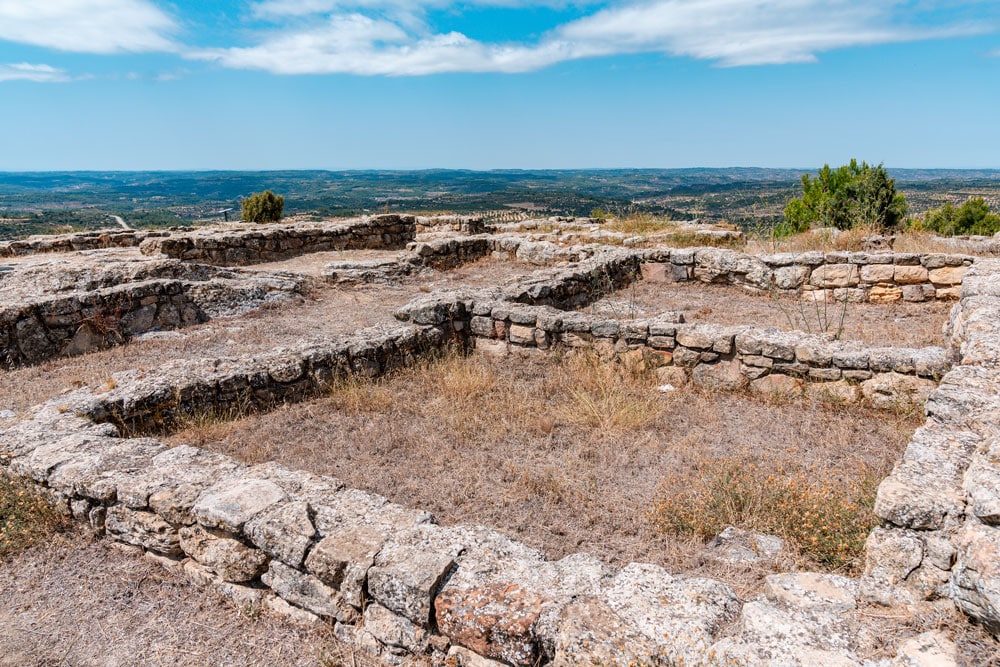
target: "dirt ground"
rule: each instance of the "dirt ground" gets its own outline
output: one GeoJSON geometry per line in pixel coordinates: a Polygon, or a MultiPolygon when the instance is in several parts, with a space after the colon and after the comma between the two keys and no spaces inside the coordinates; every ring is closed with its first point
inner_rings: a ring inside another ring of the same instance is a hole
{"type": "Polygon", "coordinates": [[[841,329],[843,339],[860,341],[879,346],[912,347],[939,346],[943,344],[942,328],[954,302],[940,301],[919,303],[899,302],[890,304],[848,303],[817,304],[790,297],[781,298],[753,294],[739,287],[696,283],[679,283],[667,284],[640,281],[584,308],[587,312],[616,319],[630,319],[650,317],[665,311],[682,311],[689,322],[730,325],[751,324],[757,327],[773,327],[785,330],[799,330],[811,333],[836,333],[841,329]]]}
{"type": "Polygon", "coordinates": [[[660,563],[675,571],[691,569],[701,544],[662,535],[648,517],[661,480],[717,458],[750,451],[783,468],[817,471],[846,490],[865,474],[881,480],[895,462],[921,419],[919,415],[897,416],[826,407],[808,402],[779,404],[740,394],[706,394],[690,389],[662,394],[649,377],[639,382],[606,365],[577,360],[517,363],[455,356],[397,373],[380,383],[353,381],[333,390],[330,397],[284,407],[229,423],[208,415],[192,419],[188,428],[169,437],[171,444],[189,444],[218,451],[250,463],[276,460],[288,466],[342,478],[349,486],[376,492],[404,505],[431,510],[443,524],[485,524],[544,551],[551,559],[586,550],[615,565],[636,561],[660,563]]]}
{"type": "Polygon", "coordinates": [[[187,665],[194,667],[235,666],[374,666],[373,662],[335,640],[329,627],[302,626],[269,611],[243,612],[220,597],[195,586],[147,559],[115,547],[107,540],[93,541],[83,529],[54,537],[47,545],[24,552],[9,562],[0,562],[0,665],[13,667],[56,666],[145,667],[187,665]]]}

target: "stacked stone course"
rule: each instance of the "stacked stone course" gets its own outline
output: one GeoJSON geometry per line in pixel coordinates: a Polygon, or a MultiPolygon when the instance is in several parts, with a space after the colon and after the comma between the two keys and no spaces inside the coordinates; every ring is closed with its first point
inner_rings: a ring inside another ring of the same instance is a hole
{"type": "Polygon", "coordinates": [[[35,236],[22,240],[0,242],[0,258],[37,254],[113,248],[137,247],[144,239],[169,236],[170,232],[163,230],[123,230],[113,229],[82,232],[60,235],[49,235],[35,236]]]}
{"type": "Polygon", "coordinates": [[[313,252],[360,249],[393,249],[405,247],[415,236],[415,216],[390,214],[339,222],[254,225],[245,227],[220,229],[204,228],[185,233],[174,233],[167,237],[146,239],[139,246],[143,255],[161,255],[186,261],[192,261],[221,266],[237,266],[279,261],[313,252]]]}
{"type": "Polygon", "coordinates": [[[955,648],[937,634],[927,633],[902,644],[895,658],[867,662],[857,655],[861,605],[945,597],[1000,634],[1000,394],[1000,261],[921,257],[865,263],[838,255],[767,262],[724,250],[694,249],[658,253],[612,250],[564,267],[548,269],[511,287],[423,296],[399,312],[411,325],[368,330],[351,337],[315,342],[251,358],[179,362],[153,371],[117,374],[115,386],[98,393],[86,388],[51,400],[0,432],[0,470],[43,484],[75,516],[241,604],[262,604],[304,620],[326,619],[339,637],[393,663],[418,654],[437,664],[475,665],[674,664],[751,665],[769,661],[784,664],[908,665],[948,659],[955,648]],[[267,464],[250,466],[192,447],[169,447],[153,438],[121,436],[167,428],[178,412],[245,406],[260,409],[320,392],[329,382],[352,373],[373,378],[447,344],[471,339],[478,345],[503,345],[505,350],[585,344],[626,361],[641,355],[692,373],[729,364],[746,382],[776,375],[833,383],[833,375],[869,382],[888,374],[942,382],[927,398],[927,418],[892,475],[880,486],[876,510],[884,524],[869,537],[867,574],[859,579],[811,573],[770,575],[761,596],[742,602],[726,584],[634,563],[614,572],[586,553],[548,562],[540,553],[484,527],[438,526],[428,513],[391,504],[383,497],[347,488],[338,480],[267,464]],[[637,278],[644,264],[663,264],[665,275],[769,289],[788,276],[824,291],[874,289],[860,278],[865,266],[892,267],[893,281],[930,278],[934,269],[953,268],[966,274],[949,327],[948,349],[873,349],[784,332],[686,324],[676,315],[626,322],[597,319],[571,310],[637,278]],[[817,270],[847,265],[859,282],[838,287],[829,283],[843,272],[817,270]]]}
{"type": "Polygon", "coordinates": [[[694,281],[736,285],[756,290],[783,293],[802,293],[804,297],[818,300],[887,303],[902,300],[916,302],[938,299],[958,299],[963,274],[976,259],[965,255],[896,253],[824,252],[784,253],[756,256],[729,250],[706,248],[651,250],[644,254],[646,278],[662,282],[694,281]]]}

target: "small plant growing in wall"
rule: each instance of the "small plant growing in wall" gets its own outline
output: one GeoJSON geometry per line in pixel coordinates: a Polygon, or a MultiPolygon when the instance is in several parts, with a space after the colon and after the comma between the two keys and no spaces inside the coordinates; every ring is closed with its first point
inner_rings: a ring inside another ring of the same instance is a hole
{"type": "Polygon", "coordinates": [[[277,222],[281,219],[284,202],[283,196],[274,194],[270,189],[263,192],[253,194],[242,200],[242,220],[246,222],[277,222]]]}

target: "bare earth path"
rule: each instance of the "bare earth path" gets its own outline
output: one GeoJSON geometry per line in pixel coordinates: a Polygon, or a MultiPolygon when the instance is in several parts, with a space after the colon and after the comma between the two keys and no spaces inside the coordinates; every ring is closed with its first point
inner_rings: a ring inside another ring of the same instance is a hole
{"type": "Polygon", "coordinates": [[[112,546],[107,539],[94,543],[81,531],[54,538],[50,544],[24,552],[9,562],[0,562],[0,667],[25,667],[61,665],[115,667],[233,666],[292,667],[348,665],[370,666],[374,664],[337,643],[328,627],[304,627],[266,611],[245,615],[228,602],[193,585],[146,559],[112,546]]]}

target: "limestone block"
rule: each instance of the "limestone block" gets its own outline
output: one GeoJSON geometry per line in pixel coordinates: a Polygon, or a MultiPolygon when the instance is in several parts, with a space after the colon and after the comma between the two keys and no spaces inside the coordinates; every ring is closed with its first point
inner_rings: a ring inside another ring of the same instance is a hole
{"type": "Polygon", "coordinates": [[[860,278],[858,266],[851,264],[827,264],[815,268],[810,275],[809,284],[817,287],[824,288],[853,287],[858,285],[860,278]]]}
{"type": "Polygon", "coordinates": [[[776,536],[758,533],[729,526],[708,543],[704,552],[699,559],[704,562],[719,563],[730,567],[749,568],[764,566],[773,566],[786,550],[785,541],[776,536]]]}
{"type": "Polygon", "coordinates": [[[533,327],[514,324],[510,326],[509,333],[509,338],[511,343],[523,345],[535,345],[534,328],[533,327]]]}
{"type": "Polygon", "coordinates": [[[192,510],[199,523],[206,527],[223,529],[238,534],[247,522],[266,509],[286,499],[288,495],[276,484],[266,480],[235,480],[217,484],[207,489],[199,498],[192,510]]]}
{"type": "Polygon", "coordinates": [[[972,460],[965,477],[964,487],[968,494],[969,509],[982,522],[991,525],[1000,525],[1000,461],[987,454],[977,454],[972,460]]]}
{"type": "Polygon", "coordinates": [[[343,601],[338,591],[325,585],[317,578],[289,567],[278,561],[272,559],[267,570],[261,577],[262,582],[268,586],[279,596],[289,602],[321,617],[334,618],[343,622],[354,622],[359,614],[343,601]]]}
{"type": "Polygon", "coordinates": [[[368,591],[374,599],[387,608],[402,615],[422,627],[428,627],[433,599],[442,581],[455,565],[452,556],[405,545],[392,545],[383,549],[376,559],[375,565],[368,572],[368,591]]]}
{"type": "Polygon", "coordinates": [[[776,574],[765,578],[764,596],[771,602],[800,609],[820,609],[824,611],[844,612],[854,609],[857,605],[858,584],[856,580],[838,575],[806,572],[802,573],[776,574]]]}
{"type": "Polygon", "coordinates": [[[961,296],[961,286],[955,286],[953,287],[947,287],[937,288],[934,295],[936,299],[945,300],[958,300],[961,296]]]}
{"type": "Polygon", "coordinates": [[[429,637],[427,631],[422,627],[376,603],[371,603],[366,608],[363,618],[363,626],[362,633],[367,634],[378,642],[381,646],[388,647],[390,651],[394,649],[416,654],[423,653],[427,645],[429,637]]]}
{"type": "Polygon", "coordinates": [[[903,299],[903,289],[899,287],[891,287],[876,285],[869,292],[868,300],[873,303],[892,303],[903,299]]]}
{"type": "Polygon", "coordinates": [[[959,667],[957,646],[940,631],[929,631],[908,639],[901,644],[894,659],[891,663],[892,667],[959,667]]]}
{"type": "Polygon", "coordinates": [[[324,583],[340,591],[346,602],[358,608],[362,607],[364,589],[369,569],[374,563],[376,556],[386,541],[386,531],[369,526],[333,528],[310,552],[306,562],[306,569],[316,576],[324,583]]]}
{"type": "Polygon", "coordinates": [[[897,465],[897,470],[879,484],[874,510],[877,516],[897,526],[919,530],[938,530],[944,528],[948,520],[961,516],[965,504],[963,498],[954,490],[944,488],[935,482],[933,472],[929,470],[922,475],[908,474],[908,468],[897,465]]]}
{"type": "Polygon", "coordinates": [[[902,297],[905,302],[922,302],[935,299],[936,294],[936,290],[930,283],[922,283],[920,284],[908,284],[902,286],[902,297]]]}
{"type": "Polygon", "coordinates": [[[878,374],[861,384],[861,390],[864,397],[877,409],[904,409],[910,406],[920,406],[924,404],[932,391],[936,388],[937,384],[931,380],[892,372],[878,374]]]}
{"type": "Polygon", "coordinates": [[[471,649],[481,655],[510,664],[527,667],[538,663],[538,648],[532,631],[543,610],[547,599],[515,583],[505,584],[485,583],[474,587],[467,586],[446,588],[435,599],[435,616],[439,631],[455,643],[471,649]]]}
{"type": "Polygon", "coordinates": [[[740,601],[728,586],[713,580],[671,575],[661,568],[652,565],[632,563],[621,570],[597,598],[615,613],[634,634],[644,637],[657,649],[668,664],[697,664],[707,652],[724,627],[737,617],[740,607],[740,601]]]}
{"type": "Polygon", "coordinates": [[[181,528],[179,535],[182,550],[211,572],[221,577],[225,581],[239,583],[255,580],[265,569],[269,558],[262,552],[249,547],[237,540],[227,536],[213,534],[198,526],[181,528]]]}
{"type": "Polygon", "coordinates": [[[928,270],[922,266],[916,265],[894,265],[893,281],[900,285],[919,284],[928,282],[928,270]]]}
{"type": "Polygon", "coordinates": [[[556,625],[558,629],[554,642],[553,658],[550,664],[554,667],[564,667],[588,665],[668,665],[665,648],[622,618],[606,603],[595,598],[588,597],[576,600],[565,606],[560,612],[556,625]]]}
{"type": "Polygon", "coordinates": [[[244,533],[250,541],[268,555],[296,568],[301,567],[316,532],[309,515],[308,502],[294,501],[269,507],[244,525],[244,533]]]}
{"type": "Polygon", "coordinates": [[[119,541],[144,548],[164,555],[175,556],[182,554],[177,530],[162,518],[153,513],[133,510],[121,505],[116,505],[107,510],[105,521],[105,529],[108,535],[119,541]]]}
{"type": "MultiPolygon", "coordinates": [[[[747,380],[741,371],[740,361],[734,359],[729,361],[723,361],[711,364],[702,363],[695,366],[692,372],[692,380],[695,384],[709,389],[729,391],[737,390],[746,386],[747,380]]],[[[679,356],[675,351],[675,363],[679,356]]]]}
{"type": "Polygon", "coordinates": [[[949,287],[961,284],[964,276],[968,270],[968,266],[946,266],[944,267],[931,269],[928,273],[928,279],[936,288],[949,287]]]}
{"type": "Polygon", "coordinates": [[[894,267],[890,264],[868,264],[862,266],[860,270],[860,278],[862,282],[874,284],[883,283],[890,283],[894,282],[894,267]]]}
{"type": "Polygon", "coordinates": [[[750,391],[754,393],[769,396],[787,398],[793,398],[802,394],[803,390],[803,381],[799,379],[780,374],[771,374],[750,382],[750,391]]]}
{"type": "Polygon", "coordinates": [[[879,527],[872,531],[866,541],[865,550],[865,575],[878,584],[884,586],[898,586],[903,584],[909,575],[921,565],[924,557],[924,542],[915,531],[902,530],[879,527]]]}
{"type": "Polygon", "coordinates": [[[799,265],[797,266],[788,266],[777,268],[774,272],[774,279],[775,287],[782,290],[797,290],[803,286],[811,273],[809,267],[799,265]]]}
{"type": "Polygon", "coordinates": [[[956,537],[957,558],[951,577],[955,602],[960,609],[981,622],[993,635],[1000,635],[1000,557],[1000,529],[985,525],[973,520],[966,522],[956,537]]]}

